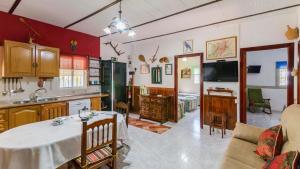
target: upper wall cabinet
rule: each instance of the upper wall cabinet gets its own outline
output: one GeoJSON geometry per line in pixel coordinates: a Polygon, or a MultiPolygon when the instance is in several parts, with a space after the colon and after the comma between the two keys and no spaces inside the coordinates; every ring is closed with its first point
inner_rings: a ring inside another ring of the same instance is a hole
{"type": "Polygon", "coordinates": [[[0,50],[1,72],[1,76],[8,77],[31,77],[35,76],[40,77],[55,77],[59,76],[59,49],[31,44],[24,43],[5,40],[4,43],[4,52],[0,50]]]}
{"type": "Polygon", "coordinates": [[[36,46],[36,76],[41,77],[55,77],[59,76],[59,49],[55,48],[40,46],[36,46]]]}
{"type": "Polygon", "coordinates": [[[9,41],[5,41],[4,44],[5,51],[4,56],[4,64],[2,64],[3,68],[1,69],[3,70],[2,75],[5,76],[9,77],[28,76],[35,76],[35,69],[34,65],[35,61],[35,45],[28,44],[24,43],[9,41]]]}

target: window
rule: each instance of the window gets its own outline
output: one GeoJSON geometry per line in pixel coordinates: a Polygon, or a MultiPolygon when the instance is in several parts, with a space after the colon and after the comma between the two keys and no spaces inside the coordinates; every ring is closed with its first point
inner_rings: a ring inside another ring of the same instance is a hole
{"type": "Polygon", "coordinates": [[[82,88],[86,87],[87,77],[87,59],[86,57],[76,56],[61,56],[60,59],[60,88],[82,88]]]}
{"type": "Polygon", "coordinates": [[[288,80],[288,74],[287,65],[287,61],[277,61],[276,64],[276,72],[277,86],[287,86],[288,80]]]}
{"type": "Polygon", "coordinates": [[[194,80],[194,84],[200,84],[200,68],[196,67],[198,68],[194,68],[193,71],[194,80]]]}

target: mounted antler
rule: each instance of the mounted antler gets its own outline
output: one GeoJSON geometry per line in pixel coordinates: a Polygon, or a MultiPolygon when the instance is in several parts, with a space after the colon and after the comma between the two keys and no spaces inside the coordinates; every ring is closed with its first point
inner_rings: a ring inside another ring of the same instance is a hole
{"type": "Polygon", "coordinates": [[[117,50],[118,44],[114,45],[113,46],[112,41],[110,41],[103,44],[108,45],[110,45],[118,56],[119,56],[125,53],[125,52],[120,51],[122,50],[117,50]]]}
{"type": "Polygon", "coordinates": [[[156,58],[159,48],[159,46],[158,46],[156,51],[154,55],[148,60],[152,61],[150,62],[153,63],[157,60],[157,56],[156,58]]]}

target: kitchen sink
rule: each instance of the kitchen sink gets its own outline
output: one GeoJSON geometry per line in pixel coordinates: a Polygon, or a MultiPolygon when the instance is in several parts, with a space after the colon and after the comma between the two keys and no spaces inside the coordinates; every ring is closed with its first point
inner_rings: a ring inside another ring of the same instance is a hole
{"type": "Polygon", "coordinates": [[[41,98],[37,99],[37,102],[42,102],[55,101],[59,99],[56,97],[47,97],[45,98],[41,98]]]}
{"type": "Polygon", "coordinates": [[[22,100],[20,101],[14,101],[13,104],[24,104],[31,103],[31,101],[29,100],[22,100]]]}
{"type": "Polygon", "coordinates": [[[55,101],[59,99],[56,97],[45,97],[43,98],[39,98],[35,101],[27,100],[14,101],[13,104],[20,104],[35,103],[46,102],[55,101]]]}

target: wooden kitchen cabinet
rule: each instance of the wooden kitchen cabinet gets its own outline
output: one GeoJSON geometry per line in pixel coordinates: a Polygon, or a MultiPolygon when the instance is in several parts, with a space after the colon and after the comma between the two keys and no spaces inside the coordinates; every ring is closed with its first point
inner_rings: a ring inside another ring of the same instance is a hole
{"type": "Polygon", "coordinates": [[[68,115],[67,104],[66,102],[62,102],[60,103],[55,103],[45,104],[41,105],[41,121],[53,119],[59,117],[66,116],[68,115]]]}
{"type": "Polygon", "coordinates": [[[0,109],[0,133],[5,131],[8,130],[8,110],[6,109],[0,109]]]}
{"type": "Polygon", "coordinates": [[[32,44],[30,44],[5,40],[4,43],[4,49],[2,46],[0,49],[0,70],[1,76],[6,77],[59,77],[59,64],[60,49],[56,48],[49,47],[32,44]]]}
{"type": "Polygon", "coordinates": [[[101,109],[101,98],[99,97],[94,97],[96,98],[91,98],[91,110],[93,110],[100,111],[101,109]]]}
{"type": "Polygon", "coordinates": [[[43,46],[36,46],[36,76],[39,77],[58,77],[59,75],[59,68],[60,64],[59,59],[59,53],[60,53],[58,48],[47,47],[43,46]]]}
{"type": "Polygon", "coordinates": [[[9,109],[9,127],[10,129],[16,127],[27,124],[37,122],[40,120],[40,105],[36,106],[30,106],[14,108],[9,109]]]}
{"type": "Polygon", "coordinates": [[[6,77],[10,77],[31,76],[35,76],[35,64],[34,66],[35,60],[35,45],[31,44],[24,43],[5,40],[4,43],[4,55],[2,59],[1,60],[2,63],[0,64],[4,66],[2,69],[1,75],[6,77]]]}

